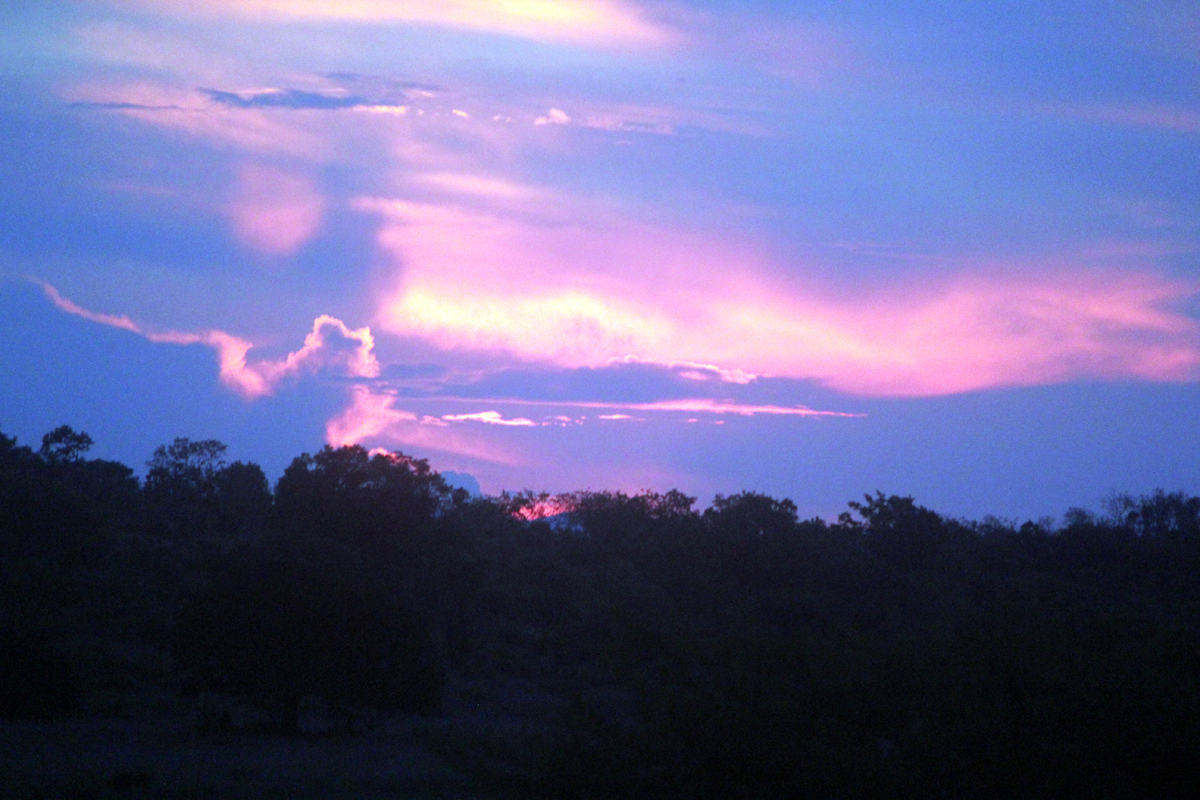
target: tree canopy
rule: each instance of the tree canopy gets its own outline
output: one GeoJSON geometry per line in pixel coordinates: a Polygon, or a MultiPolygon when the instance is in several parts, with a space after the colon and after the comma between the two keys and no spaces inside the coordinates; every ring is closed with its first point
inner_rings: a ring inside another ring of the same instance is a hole
{"type": "Polygon", "coordinates": [[[135,717],[151,693],[180,687],[260,709],[278,730],[297,733],[307,700],[338,712],[435,715],[429,738],[483,795],[629,797],[1185,797],[1192,793],[1200,728],[1200,498],[1177,492],[1111,496],[1101,513],[1072,508],[1060,521],[954,520],[901,495],[866,494],[835,521],[799,519],[796,502],[750,491],[718,496],[703,511],[682,491],[522,493],[477,499],[450,488],[427,461],[403,454],[330,447],[294,458],[273,489],[258,464],[227,461],[225,444],[181,438],[155,449],[142,484],[125,465],[88,457],[92,437],[61,425],[35,451],[0,432],[0,715],[29,718],[91,713],[125,695],[135,717]]]}

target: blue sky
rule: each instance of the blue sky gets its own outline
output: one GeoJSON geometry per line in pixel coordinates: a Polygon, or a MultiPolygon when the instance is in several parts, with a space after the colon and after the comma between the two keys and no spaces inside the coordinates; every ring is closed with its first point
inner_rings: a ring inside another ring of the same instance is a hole
{"type": "Polygon", "coordinates": [[[747,488],[793,498],[804,513],[832,516],[865,491],[907,494],[950,515],[1036,517],[1099,504],[1110,491],[1200,490],[1195,448],[1200,417],[1200,11],[1187,2],[806,3],[453,0],[100,0],[30,4],[0,12],[0,429],[29,443],[64,421],[94,435],[97,454],[140,465],[157,445],[179,436],[220,439],[276,477],[291,457],[330,442],[399,449],[477,478],[484,489],[680,488],[702,499],[747,488]]]}

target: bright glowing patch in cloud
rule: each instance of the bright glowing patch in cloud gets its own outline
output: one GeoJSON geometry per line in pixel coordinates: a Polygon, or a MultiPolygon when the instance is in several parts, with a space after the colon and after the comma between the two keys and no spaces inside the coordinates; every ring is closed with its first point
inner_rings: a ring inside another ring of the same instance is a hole
{"type": "Polygon", "coordinates": [[[726,241],[621,220],[572,217],[569,203],[546,204],[541,219],[494,204],[492,210],[364,199],[358,207],[382,213],[386,221],[378,240],[404,267],[399,288],[383,302],[378,323],[389,332],[422,338],[442,348],[506,353],[520,359],[569,367],[598,367],[625,358],[662,364],[701,363],[734,374],[759,374],[816,380],[834,389],[874,395],[934,395],[1004,386],[1037,385],[1083,378],[1188,381],[1200,378],[1200,324],[1175,308],[1200,293],[1200,285],[1141,271],[1104,271],[1069,263],[1045,266],[1033,273],[1006,267],[924,282],[921,286],[881,288],[866,296],[836,296],[812,286],[768,280],[769,266],[726,241]]]}
{"type": "Polygon", "coordinates": [[[489,32],[538,40],[602,47],[659,47],[670,43],[676,36],[668,29],[654,22],[635,4],[626,0],[123,0],[124,5],[138,6],[184,17],[223,16],[285,21],[349,21],[373,23],[411,23],[489,32]]]}
{"type": "Polygon", "coordinates": [[[417,423],[417,416],[411,412],[394,409],[395,398],[384,394],[373,393],[363,386],[352,387],[352,403],[339,415],[328,421],[326,428],[327,442],[336,447],[356,444],[364,440],[376,438],[385,431],[406,423],[417,423]]]}
{"type": "Polygon", "coordinates": [[[535,427],[539,424],[525,418],[504,418],[499,412],[493,411],[448,415],[444,415],[440,418],[449,422],[472,421],[496,425],[519,427],[535,427]]]}
{"type": "Polygon", "coordinates": [[[555,108],[550,108],[544,116],[540,116],[535,119],[535,125],[569,125],[572,119],[562,110],[555,108]]]}

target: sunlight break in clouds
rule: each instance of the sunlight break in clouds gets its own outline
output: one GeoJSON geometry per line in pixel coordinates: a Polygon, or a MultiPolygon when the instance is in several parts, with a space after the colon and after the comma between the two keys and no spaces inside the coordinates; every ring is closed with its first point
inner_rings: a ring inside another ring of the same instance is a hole
{"type": "Polygon", "coordinates": [[[816,380],[833,389],[869,395],[919,396],[1084,379],[1194,380],[1200,376],[1200,324],[1174,308],[1200,293],[1197,283],[1168,279],[1150,272],[1099,271],[1089,264],[1048,264],[1033,273],[1006,264],[906,287],[894,284],[869,293],[837,296],[817,288],[766,279],[772,265],[738,250],[733,242],[621,220],[582,221],[572,217],[569,203],[547,204],[541,216],[494,201],[492,210],[364,199],[357,206],[385,216],[378,243],[403,266],[398,287],[383,302],[378,323],[390,333],[421,338],[442,348],[494,352],[563,367],[598,367],[623,358],[666,364],[692,362],[756,374],[816,380]]]}
{"type": "Polygon", "coordinates": [[[537,40],[609,48],[615,46],[655,47],[669,44],[675,37],[670,30],[650,20],[642,10],[628,0],[125,0],[118,4],[164,11],[177,16],[221,16],[284,21],[335,21],[422,24],[495,33],[537,40]]]}
{"type": "Polygon", "coordinates": [[[351,377],[370,378],[378,376],[380,369],[373,352],[374,342],[369,328],[351,329],[338,319],[325,315],[318,317],[300,349],[289,354],[282,360],[262,360],[248,364],[247,355],[253,344],[217,329],[198,333],[171,331],[161,332],[149,331],[134,323],[128,317],[97,313],[83,308],[64,297],[52,285],[41,283],[43,290],[59,309],[92,321],[132,332],[153,342],[185,345],[203,344],[217,351],[222,383],[250,400],[271,394],[280,380],[303,371],[316,371],[338,363],[351,377]],[[326,335],[330,328],[340,334],[342,342],[354,344],[348,349],[326,335]]]}

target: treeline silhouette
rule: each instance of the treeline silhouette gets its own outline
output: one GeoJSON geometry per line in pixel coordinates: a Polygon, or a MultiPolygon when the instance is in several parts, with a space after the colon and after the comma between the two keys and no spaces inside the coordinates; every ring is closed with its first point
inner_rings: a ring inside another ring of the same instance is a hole
{"type": "Polygon", "coordinates": [[[352,728],[394,714],[427,715],[426,742],[489,797],[812,797],[816,798],[1191,797],[1200,771],[1200,499],[1180,493],[1112,497],[1103,516],[1072,508],[1063,523],[950,520],[904,496],[867,495],[833,522],[799,519],[794,502],[749,492],[717,497],[706,510],[680,492],[469,495],[448,485],[424,460],[345,447],[296,457],[273,488],[258,465],[227,461],[221,442],[179,439],[154,451],[143,482],[124,464],[86,458],[92,439],[64,425],[46,435],[36,451],[0,433],[0,717],[25,720],[132,712],[139,699],[166,692],[206,711],[196,729],[239,730],[228,709],[257,708],[256,725],[296,736],[312,707],[352,728]]]}

